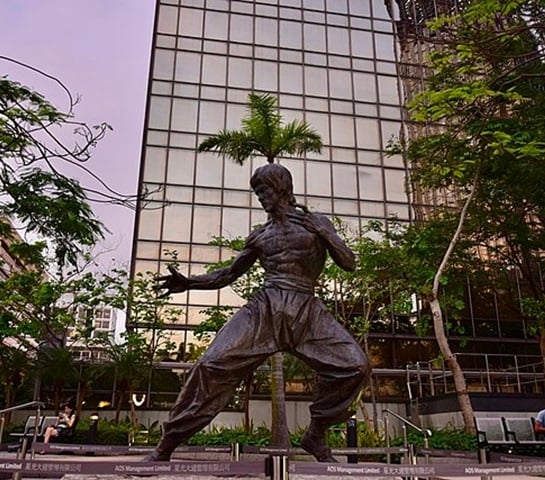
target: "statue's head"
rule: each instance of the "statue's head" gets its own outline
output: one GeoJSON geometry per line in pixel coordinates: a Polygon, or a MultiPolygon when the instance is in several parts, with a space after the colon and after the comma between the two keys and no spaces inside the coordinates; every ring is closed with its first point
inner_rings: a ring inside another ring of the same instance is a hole
{"type": "Polygon", "coordinates": [[[288,169],[279,164],[273,163],[267,163],[267,164],[257,168],[253,174],[250,181],[251,187],[255,190],[260,185],[267,185],[274,189],[277,193],[290,199],[290,203],[292,203],[293,195],[293,182],[291,173],[288,169]]]}

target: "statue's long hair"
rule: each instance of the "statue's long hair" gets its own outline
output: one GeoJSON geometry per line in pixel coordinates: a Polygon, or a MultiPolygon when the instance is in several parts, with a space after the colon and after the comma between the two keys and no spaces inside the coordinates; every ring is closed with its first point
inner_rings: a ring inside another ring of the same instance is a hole
{"type": "Polygon", "coordinates": [[[267,163],[267,164],[257,168],[254,172],[250,180],[250,185],[254,190],[261,184],[267,185],[271,187],[282,196],[289,198],[290,205],[302,209],[305,213],[309,212],[308,207],[305,205],[297,203],[293,191],[293,180],[290,171],[282,165],[274,163],[267,163]]]}

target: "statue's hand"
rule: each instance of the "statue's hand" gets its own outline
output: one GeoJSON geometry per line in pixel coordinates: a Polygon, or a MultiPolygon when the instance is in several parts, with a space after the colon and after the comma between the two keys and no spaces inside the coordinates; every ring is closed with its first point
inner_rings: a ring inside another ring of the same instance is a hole
{"type": "Polygon", "coordinates": [[[323,231],[323,226],[320,220],[320,217],[310,212],[301,213],[297,212],[289,215],[290,219],[295,223],[304,227],[308,231],[320,235],[323,231]]]}
{"type": "Polygon", "coordinates": [[[157,284],[153,288],[157,291],[166,290],[166,292],[160,294],[159,298],[165,297],[172,293],[179,293],[183,292],[187,290],[189,286],[189,282],[187,278],[176,270],[173,266],[169,265],[168,270],[172,273],[169,275],[161,276],[155,278],[155,282],[162,282],[157,284]]]}

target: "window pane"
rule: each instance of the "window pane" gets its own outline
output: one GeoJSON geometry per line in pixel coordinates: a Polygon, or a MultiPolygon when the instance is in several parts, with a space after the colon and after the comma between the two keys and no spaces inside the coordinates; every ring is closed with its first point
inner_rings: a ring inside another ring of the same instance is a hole
{"type": "Polygon", "coordinates": [[[356,118],[357,144],[358,148],[375,149],[379,149],[380,143],[378,128],[378,123],[375,119],[365,118],[356,118]]]}
{"type": "Polygon", "coordinates": [[[248,190],[250,189],[249,180],[251,174],[250,170],[251,162],[247,162],[243,165],[239,165],[230,160],[225,162],[225,177],[224,184],[225,188],[230,188],[248,190]]]}
{"type": "Polygon", "coordinates": [[[401,122],[397,122],[381,121],[382,134],[383,142],[387,142],[393,139],[395,140],[399,138],[402,126],[401,128],[401,122]]]}
{"type": "Polygon", "coordinates": [[[355,100],[370,102],[376,102],[377,98],[375,82],[375,78],[373,74],[361,73],[357,73],[353,73],[354,89],[354,96],[355,100]]]}
{"type": "Polygon", "coordinates": [[[357,199],[356,169],[354,166],[346,165],[337,165],[333,164],[333,195],[337,197],[347,197],[357,199]]]}
{"type": "Polygon", "coordinates": [[[234,58],[231,58],[229,62],[229,85],[236,87],[251,88],[252,78],[252,65],[250,60],[234,58]]]}
{"type": "Polygon", "coordinates": [[[224,208],[223,215],[222,235],[228,238],[233,238],[248,235],[250,225],[249,224],[249,210],[241,208],[224,208]]]}
{"type": "Polygon", "coordinates": [[[269,92],[276,92],[278,89],[278,83],[277,64],[273,62],[268,62],[264,61],[256,60],[254,64],[255,72],[255,88],[259,90],[263,90],[269,92]]]}
{"type": "Polygon", "coordinates": [[[159,209],[148,209],[141,210],[139,220],[139,231],[138,235],[140,239],[157,240],[159,239],[159,234],[161,230],[160,226],[161,222],[162,210],[158,208],[159,209]]]}
{"type": "Polygon", "coordinates": [[[378,76],[379,96],[379,103],[386,103],[398,105],[399,103],[399,97],[397,87],[397,82],[396,78],[392,77],[382,76],[378,76]]]}
{"type": "Polygon", "coordinates": [[[286,93],[291,93],[302,94],[302,66],[298,65],[282,64],[280,66],[280,90],[286,93]]]}
{"type": "Polygon", "coordinates": [[[348,98],[352,99],[352,90],[351,75],[349,71],[343,70],[335,70],[331,69],[333,70],[329,70],[330,92],[331,96],[335,98],[348,98]]]}
{"type": "Polygon", "coordinates": [[[327,29],[328,49],[329,53],[334,54],[348,55],[349,49],[348,30],[343,28],[333,27],[328,26],[327,29]]]}
{"type": "Polygon", "coordinates": [[[227,38],[227,27],[228,15],[223,13],[208,11],[207,10],[205,18],[205,38],[209,39],[213,39],[224,40],[227,38]]]}
{"type": "Polygon", "coordinates": [[[271,46],[277,46],[278,42],[277,35],[277,21],[272,19],[266,18],[262,18],[258,17],[255,19],[256,23],[256,44],[271,46]]]}
{"type": "Polygon", "coordinates": [[[406,193],[405,182],[405,175],[404,171],[398,170],[390,170],[386,169],[385,172],[386,189],[387,195],[387,199],[391,201],[407,202],[408,201],[406,193]]]}
{"type": "Polygon", "coordinates": [[[169,98],[153,96],[151,98],[148,124],[149,128],[168,129],[169,124],[170,108],[170,102],[169,98]]]}
{"type": "Polygon", "coordinates": [[[304,67],[305,77],[305,89],[307,95],[326,96],[328,95],[327,84],[327,72],[324,68],[310,67],[304,67]]]}
{"type": "Polygon", "coordinates": [[[193,187],[188,187],[166,186],[165,196],[168,202],[185,203],[193,203],[193,187]]]}
{"type": "Polygon", "coordinates": [[[166,149],[162,148],[147,147],[146,152],[144,166],[145,166],[144,177],[144,181],[149,182],[155,182],[160,183],[164,182],[164,175],[166,160],[166,149]]]}
{"type": "Polygon", "coordinates": [[[223,128],[224,123],[225,107],[225,103],[201,101],[200,103],[199,130],[200,133],[207,133],[214,134],[223,128]]]}
{"type": "Polygon", "coordinates": [[[384,200],[382,185],[383,183],[381,169],[369,167],[359,167],[358,170],[360,197],[361,199],[376,200],[384,200]]]}
{"type": "Polygon", "coordinates": [[[202,83],[206,84],[221,85],[225,85],[226,81],[226,56],[210,55],[203,55],[202,59],[203,63],[202,83]]]}
{"type": "Polygon", "coordinates": [[[351,30],[352,44],[352,52],[354,56],[357,56],[371,58],[373,57],[373,41],[371,33],[369,32],[358,30],[351,30]]]}
{"type": "Polygon", "coordinates": [[[329,118],[327,114],[311,112],[306,112],[306,120],[318,133],[322,137],[322,142],[326,145],[330,143],[329,134],[329,118]]]}
{"type": "Polygon", "coordinates": [[[202,10],[193,9],[185,8],[181,9],[178,33],[181,36],[189,36],[201,38],[202,36],[203,12],[202,10]]]}
{"type": "Polygon", "coordinates": [[[158,32],[161,33],[176,34],[177,29],[178,9],[179,8],[161,5],[159,9],[158,22],[158,32]]]}
{"type": "Polygon", "coordinates": [[[184,99],[177,99],[175,98],[173,102],[172,127],[172,130],[185,131],[195,131],[197,115],[197,102],[192,100],[184,99]]]}
{"type": "Polygon", "coordinates": [[[197,186],[207,186],[220,187],[222,178],[221,161],[216,155],[204,153],[205,154],[199,154],[199,158],[197,159],[196,182],[197,186]]]}
{"type": "Polygon", "coordinates": [[[231,18],[230,37],[231,41],[241,42],[246,43],[252,43],[253,39],[253,20],[251,16],[231,14],[231,18]]]}
{"type": "Polygon", "coordinates": [[[194,213],[195,217],[193,237],[193,242],[202,243],[208,243],[215,236],[220,236],[220,208],[214,207],[207,207],[195,206],[194,213]]]}
{"type": "Polygon", "coordinates": [[[331,179],[330,181],[331,172],[330,165],[323,162],[307,162],[307,175],[306,179],[307,185],[307,194],[313,195],[331,196],[331,179]]]}
{"type": "Polygon", "coordinates": [[[176,55],[176,63],[175,80],[185,82],[198,82],[199,80],[200,67],[201,55],[196,53],[184,52],[178,52],[176,55]]]}
{"type": "Polygon", "coordinates": [[[169,183],[185,185],[192,185],[194,180],[193,176],[195,159],[194,161],[195,152],[191,151],[170,149],[169,154],[167,176],[167,182],[169,183]]]}
{"type": "Polygon", "coordinates": [[[348,116],[332,115],[331,118],[331,139],[332,145],[341,146],[355,146],[353,117],[348,116]]]}
{"type": "Polygon", "coordinates": [[[172,51],[157,49],[155,53],[153,74],[154,78],[161,79],[170,80],[173,78],[174,68],[174,52],[172,51]]]}
{"type": "Polygon", "coordinates": [[[308,24],[304,24],[304,44],[305,50],[317,51],[324,52],[326,51],[326,40],[325,27],[322,25],[308,24]]]}
{"type": "Polygon", "coordinates": [[[191,229],[190,230],[192,209],[190,205],[176,204],[171,204],[164,207],[163,241],[189,242],[191,229]]]}
{"type": "Polygon", "coordinates": [[[299,22],[285,21],[280,21],[280,46],[286,48],[290,48],[301,49],[301,25],[299,22]]]}
{"type": "Polygon", "coordinates": [[[347,13],[347,4],[346,0],[327,0],[326,2],[327,6],[327,12],[347,13]]]}
{"type": "Polygon", "coordinates": [[[380,34],[375,34],[375,45],[377,54],[376,55],[378,59],[390,60],[395,61],[395,56],[393,43],[394,35],[380,34]]]}

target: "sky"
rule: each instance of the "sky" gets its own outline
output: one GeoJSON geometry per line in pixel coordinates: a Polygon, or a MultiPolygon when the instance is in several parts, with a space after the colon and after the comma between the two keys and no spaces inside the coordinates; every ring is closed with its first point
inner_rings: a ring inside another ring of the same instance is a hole
{"type": "MultiPolygon", "coordinates": [[[[79,101],[75,108],[75,120],[92,125],[106,121],[112,128],[94,151],[87,167],[111,187],[126,195],[136,195],[141,151],[155,0],[0,0],[0,56],[8,57],[29,65],[59,79],[79,101]]],[[[95,250],[100,264],[106,269],[112,266],[129,266],[134,225],[134,211],[126,207],[96,204],[92,204],[93,210],[110,232],[95,250]]],[[[0,58],[0,75],[34,88],[62,111],[68,104],[67,96],[56,82],[36,72],[0,58]]],[[[93,186],[89,178],[78,178],[84,185],[93,186]]]]}

